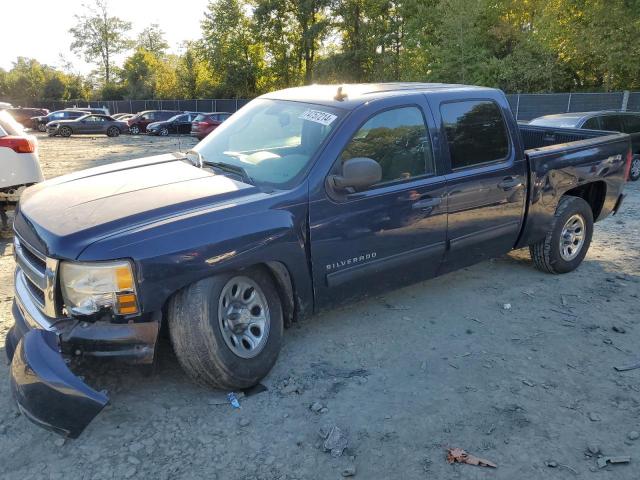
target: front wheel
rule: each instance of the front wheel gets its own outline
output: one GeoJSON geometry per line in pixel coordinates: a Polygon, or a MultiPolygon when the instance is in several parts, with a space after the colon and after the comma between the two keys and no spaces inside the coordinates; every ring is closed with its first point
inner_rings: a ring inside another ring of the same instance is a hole
{"type": "Polygon", "coordinates": [[[140,129],[139,126],[135,125],[132,125],[129,130],[131,134],[136,135],[140,133],[140,129]]]}
{"type": "Polygon", "coordinates": [[[169,134],[169,129],[167,127],[163,127],[159,130],[159,134],[162,136],[168,136],[169,134]]]}
{"type": "Polygon", "coordinates": [[[640,177],[640,154],[633,156],[632,161],[630,167],[629,176],[629,180],[632,181],[637,181],[640,177]]]}
{"type": "Polygon", "coordinates": [[[59,129],[59,132],[62,137],[70,137],[72,133],[72,131],[70,127],[68,127],[64,126],[59,129]]]}
{"type": "Polygon", "coordinates": [[[109,127],[106,133],[107,133],[107,136],[112,137],[116,137],[120,135],[120,131],[119,128],[115,127],[109,127]]]}
{"type": "Polygon", "coordinates": [[[169,332],[176,355],[185,372],[198,383],[208,386],[225,389],[244,389],[257,384],[271,369],[277,360],[283,335],[283,316],[280,298],[270,274],[263,268],[252,268],[238,272],[232,272],[201,280],[177,293],[170,302],[168,314],[169,332]]]}
{"type": "Polygon", "coordinates": [[[45,132],[47,131],[46,124],[38,124],[37,126],[37,130],[41,132],[45,132]]]}
{"type": "Polygon", "coordinates": [[[593,213],[590,206],[586,201],[578,197],[566,196],[561,198],[555,213],[551,228],[547,233],[544,240],[530,246],[530,255],[535,265],[539,270],[549,273],[557,274],[570,272],[577,268],[585,257],[591,242],[593,231],[593,213]]]}

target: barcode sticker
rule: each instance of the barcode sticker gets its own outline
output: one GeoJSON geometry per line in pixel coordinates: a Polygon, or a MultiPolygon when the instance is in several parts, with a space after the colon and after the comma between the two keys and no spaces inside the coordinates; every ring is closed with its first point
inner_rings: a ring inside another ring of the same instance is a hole
{"type": "Polygon", "coordinates": [[[321,124],[326,126],[331,124],[337,117],[337,116],[329,113],[317,110],[307,109],[298,118],[305,120],[310,121],[321,124]]]}

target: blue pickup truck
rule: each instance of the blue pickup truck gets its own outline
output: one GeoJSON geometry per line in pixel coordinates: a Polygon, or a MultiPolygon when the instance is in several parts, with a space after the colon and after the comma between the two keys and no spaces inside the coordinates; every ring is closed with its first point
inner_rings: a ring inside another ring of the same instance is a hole
{"type": "Polygon", "coordinates": [[[69,369],[70,360],[91,357],[122,359],[145,366],[153,363],[159,332],[167,330],[180,365],[198,383],[226,390],[253,387],[276,363],[285,327],[298,318],[352,299],[443,274],[527,246],[536,267],[555,275],[572,271],[582,262],[590,245],[594,223],[619,210],[632,157],[628,134],[520,125],[513,118],[503,92],[495,89],[461,85],[397,83],[387,84],[300,87],[267,94],[249,103],[189,152],[152,156],[78,172],[35,185],[23,194],[15,219],[15,323],[7,337],[6,351],[11,362],[11,389],[24,416],[44,427],[75,438],[109,401],[106,393],[90,387],[69,369]]]}

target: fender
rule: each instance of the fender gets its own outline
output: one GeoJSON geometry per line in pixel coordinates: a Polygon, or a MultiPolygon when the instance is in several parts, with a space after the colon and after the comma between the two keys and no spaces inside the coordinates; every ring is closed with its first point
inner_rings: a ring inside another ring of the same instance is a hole
{"type": "Polygon", "coordinates": [[[86,248],[79,257],[79,261],[93,261],[117,258],[130,258],[134,261],[142,310],[146,312],[159,311],[172,294],[188,285],[221,272],[236,270],[263,263],[273,271],[273,263],[283,265],[286,269],[294,289],[297,308],[301,313],[313,309],[313,291],[307,253],[307,216],[308,206],[305,187],[283,194],[264,195],[260,200],[248,204],[231,206],[223,210],[215,209],[197,211],[115,234],[97,241],[86,248]]]}

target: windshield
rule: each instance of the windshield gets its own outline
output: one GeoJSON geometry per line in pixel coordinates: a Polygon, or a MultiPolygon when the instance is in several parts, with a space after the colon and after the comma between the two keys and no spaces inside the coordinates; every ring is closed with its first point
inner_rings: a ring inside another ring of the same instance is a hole
{"type": "Polygon", "coordinates": [[[255,183],[276,186],[283,186],[291,182],[308,168],[314,155],[322,143],[337,124],[341,111],[334,108],[306,103],[276,100],[257,99],[245,106],[216,129],[194,148],[202,157],[204,164],[226,164],[243,169],[255,183]]]}

